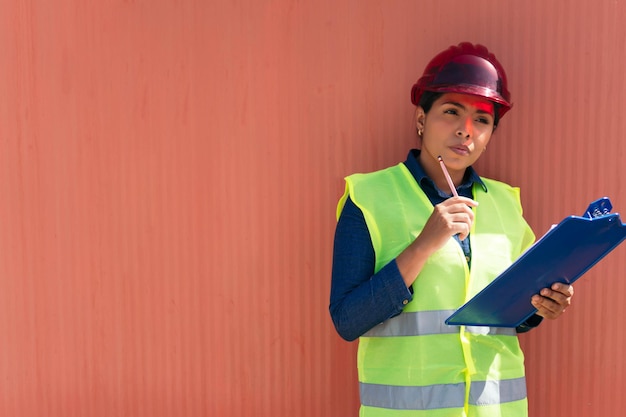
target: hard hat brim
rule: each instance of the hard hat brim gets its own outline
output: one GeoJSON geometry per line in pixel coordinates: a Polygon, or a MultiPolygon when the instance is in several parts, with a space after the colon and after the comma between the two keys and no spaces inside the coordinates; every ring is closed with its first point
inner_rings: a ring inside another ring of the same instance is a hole
{"type": "Polygon", "coordinates": [[[446,93],[455,93],[468,94],[478,96],[494,102],[506,107],[509,108],[513,105],[498,93],[491,89],[473,85],[458,84],[454,85],[450,85],[430,86],[421,90],[426,91],[446,93]]]}

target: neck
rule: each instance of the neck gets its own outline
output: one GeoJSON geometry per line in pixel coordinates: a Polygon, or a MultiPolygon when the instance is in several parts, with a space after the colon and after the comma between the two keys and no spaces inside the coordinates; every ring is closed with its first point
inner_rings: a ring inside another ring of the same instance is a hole
{"type": "MultiPolygon", "coordinates": [[[[429,153],[421,151],[419,157],[419,162],[426,173],[440,190],[448,192],[453,192],[448,188],[450,188],[437,158],[433,158],[429,153]]],[[[461,185],[465,174],[465,170],[454,170],[446,166],[455,188],[461,185]]]]}

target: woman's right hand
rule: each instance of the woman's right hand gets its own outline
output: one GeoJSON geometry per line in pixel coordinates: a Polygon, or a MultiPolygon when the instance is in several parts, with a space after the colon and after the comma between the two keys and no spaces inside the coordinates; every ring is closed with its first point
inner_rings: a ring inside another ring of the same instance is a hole
{"type": "Polygon", "coordinates": [[[432,252],[436,251],[444,245],[450,237],[458,234],[460,239],[463,240],[469,235],[472,224],[474,220],[474,214],[470,207],[477,207],[478,202],[466,197],[452,197],[435,206],[433,212],[427,221],[423,229],[418,238],[424,240],[427,245],[434,248],[432,252]]]}
{"type": "Polygon", "coordinates": [[[466,197],[459,196],[450,198],[435,206],[433,212],[427,221],[423,229],[417,237],[395,260],[408,288],[413,283],[429,257],[435,252],[445,245],[449,238],[457,234],[462,241],[469,235],[474,218],[474,214],[471,208],[477,206],[478,202],[466,197]]]}

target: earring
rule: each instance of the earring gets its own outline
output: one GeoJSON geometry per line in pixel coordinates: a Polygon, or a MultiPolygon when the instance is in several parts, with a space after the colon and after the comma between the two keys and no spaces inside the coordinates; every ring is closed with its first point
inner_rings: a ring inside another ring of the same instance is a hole
{"type": "Polygon", "coordinates": [[[418,128],[418,132],[417,132],[420,137],[423,135],[423,130],[422,128],[418,128]]]}

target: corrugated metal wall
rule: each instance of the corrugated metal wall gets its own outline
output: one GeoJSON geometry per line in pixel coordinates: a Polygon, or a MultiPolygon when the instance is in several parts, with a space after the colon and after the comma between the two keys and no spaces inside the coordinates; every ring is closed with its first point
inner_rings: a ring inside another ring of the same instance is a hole
{"type": "MultiPolygon", "coordinates": [[[[103,2],[1,0],[0,34],[0,416],[346,416],[358,413],[354,344],[343,342],[334,332],[327,311],[335,207],[346,173],[378,169],[402,160],[415,140],[409,89],[432,54],[463,39],[486,44],[495,51],[508,70],[515,105],[479,165],[480,172],[521,186],[527,217],[539,235],[567,214],[581,213],[589,201],[607,194],[618,211],[626,206],[623,170],[626,122],[623,112],[626,54],[625,1],[365,1],[238,1],[114,0],[103,2]]],[[[607,416],[626,407],[622,321],[626,288],[623,246],[599,264],[576,287],[575,303],[562,319],[521,337],[527,356],[531,416],[607,416]]]]}

